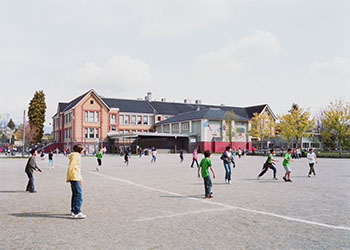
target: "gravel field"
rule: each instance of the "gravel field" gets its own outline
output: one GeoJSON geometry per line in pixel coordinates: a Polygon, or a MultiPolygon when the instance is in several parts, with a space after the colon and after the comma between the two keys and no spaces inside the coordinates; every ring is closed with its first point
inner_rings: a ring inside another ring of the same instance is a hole
{"type": "Polygon", "coordinates": [[[212,155],[213,166],[217,176],[213,181],[214,199],[203,199],[204,191],[203,181],[197,177],[197,168],[190,168],[191,156],[185,154],[185,161],[181,163],[178,155],[159,154],[156,163],[150,164],[151,157],[131,157],[129,166],[125,166],[121,157],[115,156],[105,156],[99,173],[95,169],[97,163],[95,157],[82,157],[83,192],[84,196],[82,211],[88,217],[83,220],[73,220],[70,215],[70,202],[71,194],[70,185],[65,182],[68,159],[61,155],[55,156],[55,168],[49,171],[47,160],[37,159],[38,165],[43,169],[43,173],[34,173],[35,185],[38,192],[34,194],[24,192],[27,182],[27,178],[24,172],[26,159],[0,159],[0,249],[350,249],[350,159],[320,159],[316,167],[317,177],[307,178],[308,166],[306,159],[295,160],[291,165],[293,183],[285,183],[282,179],[284,171],[280,161],[277,166],[279,180],[272,180],[272,170],[268,171],[261,180],[256,178],[266,158],[249,156],[235,161],[237,166],[233,171],[233,178],[231,186],[224,182],[224,168],[219,155],[212,155]]]}

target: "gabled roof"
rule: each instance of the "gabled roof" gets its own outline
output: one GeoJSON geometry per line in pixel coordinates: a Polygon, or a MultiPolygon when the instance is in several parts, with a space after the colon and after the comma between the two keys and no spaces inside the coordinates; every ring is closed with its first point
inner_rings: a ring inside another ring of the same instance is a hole
{"type": "Polygon", "coordinates": [[[197,110],[198,105],[192,104],[179,103],[163,102],[151,101],[150,103],[159,114],[173,115],[177,115],[178,114],[192,111],[197,110]]]}
{"type": "Polygon", "coordinates": [[[61,110],[61,112],[67,111],[68,110],[76,106],[90,91],[87,92],[80,96],[76,98],[70,102],[68,104],[64,110],[61,110]]]}
{"type": "Polygon", "coordinates": [[[135,100],[120,99],[108,98],[102,98],[103,101],[111,108],[119,108],[120,113],[121,112],[126,112],[145,113],[154,113],[154,109],[151,107],[147,101],[135,100]]]}
{"type": "Polygon", "coordinates": [[[59,105],[59,109],[61,113],[62,112],[65,110],[69,103],[63,103],[61,102],[57,105],[59,105]]]}
{"type": "Polygon", "coordinates": [[[253,106],[247,107],[246,110],[247,113],[250,118],[251,118],[255,115],[253,114],[256,113],[260,114],[265,108],[267,104],[262,104],[264,105],[253,106]]]}

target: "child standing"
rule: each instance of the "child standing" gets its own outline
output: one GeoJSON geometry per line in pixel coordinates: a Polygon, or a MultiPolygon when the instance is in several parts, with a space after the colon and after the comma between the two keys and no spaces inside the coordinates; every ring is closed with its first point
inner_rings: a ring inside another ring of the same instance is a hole
{"type": "Polygon", "coordinates": [[[182,149],[180,152],[180,162],[182,163],[184,159],[184,155],[182,149]]]}
{"type": "Polygon", "coordinates": [[[99,167],[102,165],[102,161],[103,153],[102,154],[103,149],[100,149],[98,153],[96,154],[98,165],[96,168],[97,171],[99,171],[99,167]]]}
{"type": "Polygon", "coordinates": [[[201,160],[200,164],[198,167],[198,178],[202,177],[204,181],[205,194],[205,198],[212,198],[212,193],[211,191],[212,187],[212,183],[209,172],[209,167],[213,175],[214,180],[215,178],[215,174],[213,169],[211,159],[210,161],[211,152],[207,150],[204,153],[205,158],[201,160]]]}
{"type": "Polygon", "coordinates": [[[67,172],[67,177],[66,182],[70,182],[71,186],[72,194],[71,205],[71,209],[72,215],[74,219],[83,219],[87,216],[81,213],[81,208],[83,200],[83,198],[81,186],[82,180],[83,180],[81,174],[81,154],[84,148],[81,144],[78,144],[73,147],[74,152],[69,155],[69,164],[67,172]]]}
{"type": "Polygon", "coordinates": [[[155,162],[154,163],[156,162],[156,158],[157,152],[155,148],[153,148],[152,151],[152,156],[151,163],[155,162]]]}
{"type": "Polygon", "coordinates": [[[309,162],[310,171],[309,172],[308,177],[310,177],[313,172],[314,176],[316,175],[314,168],[315,163],[317,163],[317,157],[315,153],[314,154],[314,150],[315,149],[311,148],[310,147],[309,152],[307,155],[307,158],[309,162]]]}
{"type": "Polygon", "coordinates": [[[225,170],[225,181],[227,184],[231,184],[231,164],[232,162],[234,168],[235,166],[234,158],[233,158],[231,146],[227,146],[224,153],[222,154],[220,159],[224,161],[223,162],[225,170]]]}
{"type": "Polygon", "coordinates": [[[53,153],[51,150],[48,155],[49,161],[49,169],[51,168],[55,168],[53,166],[53,153]]]}
{"type": "Polygon", "coordinates": [[[192,162],[191,167],[192,169],[195,162],[196,162],[197,167],[197,169],[199,165],[198,162],[198,157],[196,148],[193,152],[192,157],[192,162]]]}
{"type": "Polygon", "coordinates": [[[284,157],[283,165],[285,169],[286,172],[284,177],[283,178],[285,182],[292,182],[292,179],[291,181],[290,176],[291,172],[289,168],[290,162],[292,162],[292,150],[290,147],[284,157]]]}
{"type": "Polygon", "coordinates": [[[37,154],[37,151],[34,149],[33,148],[30,152],[31,156],[28,160],[25,168],[25,172],[27,175],[29,179],[26,189],[26,192],[35,193],[36,193],[34,185],[34,180],[33,171],[37,171],[42,172],[42,170],[37,166],[35,158],[37,154]]]}

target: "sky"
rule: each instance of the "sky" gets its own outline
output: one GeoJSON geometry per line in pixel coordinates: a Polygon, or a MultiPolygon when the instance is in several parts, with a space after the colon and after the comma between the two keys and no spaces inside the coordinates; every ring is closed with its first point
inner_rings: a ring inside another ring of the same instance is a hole
{"type": "Polygon", "coordinates": [[[143,98],[150,91],[153,99],[181,102],[185,99],[195,100],[199,99],[206,104],[222,104],[236,106],[247,106],[268,103],[276,114],[286,113],[294,102],[305,108],[310,108],[315,116],[332,101],[339,98],[350,101],[350,1],[340,0],[177,0],[170,1],[158,0],[100,0],[96,1],[82,0],[0,0],[0,67],[1,97],[0,113],[4,117],[12,117],[18,125],[22,121],[23,111],[28,109],[29,102],[36,90],[43,90],[46,95],[47,108],[46,127],[50,127],[51,117],[56,113],[58,102],[68,102],[91,89],[105,97],[131,99],[143,98]]]}

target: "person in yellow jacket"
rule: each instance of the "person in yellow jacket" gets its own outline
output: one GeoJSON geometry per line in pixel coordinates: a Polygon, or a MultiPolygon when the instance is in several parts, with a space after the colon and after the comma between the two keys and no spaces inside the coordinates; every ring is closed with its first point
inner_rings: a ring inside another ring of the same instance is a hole
{"type": "Polygon", "coordinates": [[[82,179],[81,172],[81,153],[83,152],[84,148],[81,144],[78,144],[73,147],[74,152],[69,155],[69,164],[67,172],[67,182],[70,182],[71,186],[72,194],[71,205],[71,209],[72,215],[74,219],[83,219],[87,216],[81,213],[81,208],[83,200],[83,196],[81,186],[82,179]]]}

